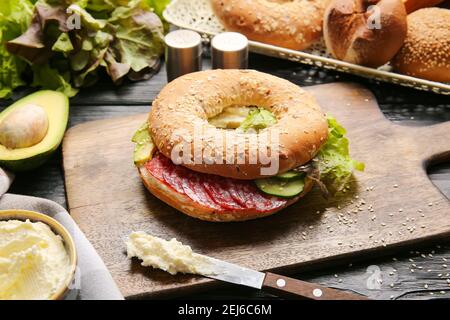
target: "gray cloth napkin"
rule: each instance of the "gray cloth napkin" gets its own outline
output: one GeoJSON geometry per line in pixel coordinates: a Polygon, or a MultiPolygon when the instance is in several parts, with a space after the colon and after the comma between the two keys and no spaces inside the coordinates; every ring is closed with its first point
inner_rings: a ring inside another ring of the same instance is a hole
{"type": "Polygon", "coordinates": [[[14,174],[11,173],[0,168],[0,197],[7,192],[14,179],[14,174]]]}
{"type": "MultiPolygon", "coordinates": [[[[62,224],[71,234],[77,247],[78,259],[78,266],[74,281],[65,299],[70,300],[122,300],[123,297],[104,263],[88,240],[65,209],[58,204],[49,200],[33,197],[10,194],[0,195],[0,210],[11,209],[18,209],[34,211],[48,215],[52,217],[62,224]]],[[[0,191],[5,188],[1,185],[5,181],[0,178],[0,191]]]]}

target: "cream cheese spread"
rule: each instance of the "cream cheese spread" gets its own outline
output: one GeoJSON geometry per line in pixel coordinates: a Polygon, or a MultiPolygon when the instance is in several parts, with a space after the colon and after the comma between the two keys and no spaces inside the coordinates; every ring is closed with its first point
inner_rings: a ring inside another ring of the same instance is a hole
{"type": "Polygon", "coordinates": [[[185,273],[207,275],[213,274],[212,266],[207,257],[201,255],[193,252],[190,246],[184,245],[174,238],[169,241],[147,234],[144,232],[140,231],[131,233],[126,244],[128,256],[130,258],[136,257],[142,261],[142,266],[151,267],[163,270],[173,275],[180,273],[185,273]]]}
{"type": "Polygon", "coordinates": [[[70,271],[70,259],[61,237],[53,233],[49,226],[41,222],[20,221],[16,220],[11,220],[7,221],[0,221],[0,300],[39,300],[48,299],[62,286],[70,271]]]}

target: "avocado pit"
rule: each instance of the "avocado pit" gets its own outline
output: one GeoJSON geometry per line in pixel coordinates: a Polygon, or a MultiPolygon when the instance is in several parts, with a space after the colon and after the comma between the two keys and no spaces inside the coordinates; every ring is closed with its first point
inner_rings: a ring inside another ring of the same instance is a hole
{"type": "Polygon", "coordinates": [[[14,149],[27,148],[36,145],[44,139],[48,131],[49,125],[49,120],[46,111],[41,107],[35,104],[26,104],[14,110],[0,122],[0,143],[8,149],[14,149]]]}

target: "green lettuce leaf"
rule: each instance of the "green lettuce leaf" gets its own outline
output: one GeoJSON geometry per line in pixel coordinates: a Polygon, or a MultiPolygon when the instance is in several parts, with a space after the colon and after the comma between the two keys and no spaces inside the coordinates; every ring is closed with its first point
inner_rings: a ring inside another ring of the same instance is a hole
{"type": "Polygon", "coordinates": [[[70,52],[74,50],[74,48],[72,44],[69,36],[68,33],[61,33],[57,40],[54,44],[52,48],[53,51],[66,53],[70,52]]]}
{"type": "Polygon", "coordinates": [[[17,57],[8,52],[5,46],[6,42],[22,34],[27,28],[31,20],[33,9],[33,4],[27,0],[2,0],[0,3],[0,99],[9,98],[15,88],[25,84],[21,77],[26,67],[26,63],[17,57]]]}
{"type": "Polygon", "coordinates": [[[364,164],[351,158],[349,152],[349,141],[345,136],[346,130],[338,123],[336,119],[331,116],[327,115],[329,134],[327,142],[323,145],[318,154],[314,163],[318,167],[320,174],[320,179],[332,194],[342,190],[349,180],[354,170],[363,171],[364,169],[364,164]]]}
{"type": "Polygon", "coordinates": [[[152,8],[156,14],[162,18],[162,14],[167,5],[170,3],[170,0],[146,0],[147,4],[152,8]]]}
{"type": "Polygon", "coordinates": [[[96,19],[87,11],[81,7],[77,4],[71,4],[67,9],[68,13],[71,14],[75,14],[79,16],[81,21],[82,27],[97,31],[102,29],[105,27],[106,23],[107,22],[102,19],[96,19]]]}
{"type": "Polygon", "coordinates": [[[51,67],[47,64],[40,65],[36,64],[32,66],[33,74],[33,79],[32,86],[42,87],[53,90],[59,91],[63,93],[69,97],[73,97],[77,94],[78,90],[72,87],[69,82],[70,77],[68,73],[62,74],[57,70],[51,67]]]}
{"type": "MultiPolygon", "coordinates": [[[[21,77],[22,72],[26,66],[25,62],[14,56],[9,53],[4,46],[0,46],[0,99],[4,99],[10,97],[14,89],[25,84],[21,77]]],[[[0,30],[0,42],[2,37],[2,30],[0,30]]]]}
{"type": "Polygon", "coordinates": [[[159,70],[164,47],[163,41],[164,33],[163,24],[157,14],[161,14],[168,1],[123,0],[0,0],[0,98],[8,97],[16,87],[25,84],[21,76],[27,71],[33,71],[33,86],[62,91],[70,96],[74,95],[78,90],[76,89],[94,84],[99,79],[100,71],[105,70],[116,84],[126,77],[133,81],[149,78],[159,70]],[[44,73],[49,72],[48,78],[44,73]]]}
{"type": "Polygon", "coordinates": [[[251,110],[249,114],[246,118],[241,124],[238,129],[240,129],[245,132],[251,129],[257,131],[265,128],[276,123],[276,119],[274,115],[269,111],[263,108],[256,108],[251,110]]]}
{"type": "Polygon", "coordinates": [[[133,72],[138,73],[145,69],[153,69],[159,62],[159,58],[163,52],[164,48],[163,40],[164,34],[163,26],[161,21],[153,12],[142,9],[140,1],[131,1],[129,7],[119,7],[115,9],[108,21],[115,32],[115,38],[112,44],[112,50],[110,52],[117,63],[128,65],[133,72]]]}

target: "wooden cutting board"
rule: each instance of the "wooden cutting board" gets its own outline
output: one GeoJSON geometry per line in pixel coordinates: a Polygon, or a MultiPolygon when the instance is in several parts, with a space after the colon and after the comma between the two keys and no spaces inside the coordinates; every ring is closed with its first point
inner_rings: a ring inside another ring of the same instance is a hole
{"type": "Polygon", "coordinates": [[[143,115],[84,123],[72,128],[67,132],[63,147],[65,178],[69,209],[72,215],[105,262],[124,295],[136,298],[169,294],[185,294],[192,290],[217,284],[211,280],[189,275],[172,276],[164,272],[141,267],[137,260],[130,261],[126,256],[124,243],[130,232],[141,230],[166,239],[174,237],[201,253],[259,270],[277,270],[281,272],[293,272],[305,267],[359,254],[384,250],[429,239],[450,235],[450,201],[428,180],[425,167],[432,161],[444,161],[450,159],[450,122],[426,127],[407,127],[394,124],[384,117],[371,93],[358,85],[337,83],[307,88],[314,94],[325,111],[333,115],[347,128],[352,157],[366,163],[366,172],[356,174],[350,190],[337,199],[325,201],[316,189],[298,203],[271,217],[247,222],[221,224],[204,222],[183,215],[148,193],[143,186],[132,161],[133,145],[130,141],[132,134],[147,117],[143,115]]]}

